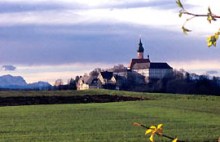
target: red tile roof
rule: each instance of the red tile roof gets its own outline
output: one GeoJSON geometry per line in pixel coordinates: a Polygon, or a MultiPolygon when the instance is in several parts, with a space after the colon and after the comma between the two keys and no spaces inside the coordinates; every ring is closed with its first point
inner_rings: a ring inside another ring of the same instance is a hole
{"type": "Polygon", "coordinates": [[[149,68],[150,64],[150,60],[148,59],[132,59],[130,64],[129,67],[131,69],[136,69],[134,68],[140,69],[144,69],[149,68]]]}

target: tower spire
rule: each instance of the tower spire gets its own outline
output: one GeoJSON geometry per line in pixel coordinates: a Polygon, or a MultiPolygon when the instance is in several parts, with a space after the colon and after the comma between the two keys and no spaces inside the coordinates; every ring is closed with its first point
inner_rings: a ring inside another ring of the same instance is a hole
{"type": "Polygon", "coordinates": [[[144,57],[144,50],[143,45],[140,37],[139,43],[138,50],[137,48],[137,53],[138,59],[143,59],[144,57]]]}

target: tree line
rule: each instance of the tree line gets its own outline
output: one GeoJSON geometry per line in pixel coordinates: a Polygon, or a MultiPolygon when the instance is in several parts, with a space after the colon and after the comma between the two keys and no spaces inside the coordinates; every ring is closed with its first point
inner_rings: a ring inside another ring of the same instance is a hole
{"type": "Polygon", "coordinates": [[[211,77],[208,75],[198,75],[194,73],[190,73],[183,71],[185,70],[179,70],[181,71],[174,70],[172,76],[169,78],[157,79],[153,79],[147,84],[135,88],[135,91],[141,91],[152,92],[165,93],[184,94],[193,94],[216,95],[220,95],[220,78],[218,77],[211,77]]]}
{"type": "MultiPolygon", "coordinates": [[[[184,94],[195,94],[216,95],[220,95],[220,78],[218,77],[211,77],[208,75],[198,75],[194,73],[189,73],[183,70],[173,70],[173,71],[172,75],[169,75],[169,77],[161,79],[149,79],[147,82],[145,77],[137,73],[127,71],[127,68],[122,65],[117,65],[112,68],[108,69],[107,70],[115,73],[115,77],[117,81],[117,85],[120,90],[130,91],[149,92],[165,93],[184,94]],[[127,72],[123,75],[119,74],[121,72],[127,72]]],[[[75,79],[70,79],[67,84],[63,84],[62,80],[57,80],[53,86],[53,90],[76,90],[77,88],[77,83],[80,78],[80,76],[76,76],[75,79]]],[[[93,70],[87,75],[92,76],[96,76],[104,69],[98,68],[97,68],[93,70]]]]}

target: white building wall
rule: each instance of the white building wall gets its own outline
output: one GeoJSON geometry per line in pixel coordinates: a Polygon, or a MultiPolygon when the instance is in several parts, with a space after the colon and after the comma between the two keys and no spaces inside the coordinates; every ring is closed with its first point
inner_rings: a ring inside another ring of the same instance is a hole
{"type": "Polygon", "coordinates": [[[78,84],[77,85],[77,90],[85,90],[89,89],[89,85],[84,83],[82,80],[79,80],[78,84]]]}
{"type": "Polygon", "coordinates": [[[149,69],[139,69],[137,70],[133,70],[136,72],[144,76],[146,77],[144,78],[148,78],[149,76],[149,69]]]}

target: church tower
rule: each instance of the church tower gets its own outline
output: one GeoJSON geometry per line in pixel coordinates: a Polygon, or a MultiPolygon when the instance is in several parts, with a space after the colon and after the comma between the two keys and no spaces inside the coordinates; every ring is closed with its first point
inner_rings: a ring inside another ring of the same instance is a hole
{"type": "Polygon", "coordinates": [[[143,45],[141,41],[141,40],[140,38],[139,45],[139,46],[137,50],[137,58],[140,59],[144,59],[144,50],[143,45]]]}

